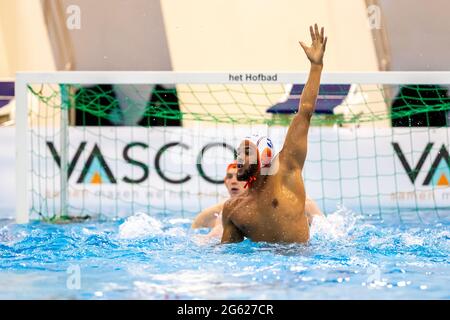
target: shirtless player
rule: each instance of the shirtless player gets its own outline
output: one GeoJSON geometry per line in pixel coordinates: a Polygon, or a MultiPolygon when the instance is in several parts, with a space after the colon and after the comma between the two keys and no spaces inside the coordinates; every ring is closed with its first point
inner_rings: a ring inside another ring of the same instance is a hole
{"type": "MultiPolygon", "coordinates": [[[[222,220],[222,212],[225,200],[205,209],[195,217],[191,227],[194,229],[199,228],[212,228],[211,232],[206,236],[211,237],[216,237],[221,238],[223,233],[222,220]]],[[[237,181],[237,165],[236,161],[234,161],[228,165],[226,169],[226,175],[224,179],[224,183],[227,189],[230,198],[238,197],[247,191],[245,187],[246,181],[237,181]]],[[[309,224],[311,224],[315,216],[324,216],[317,204],[306,195],[305,208],[305,212],[308,218],[309,224]]]]}
{"type": "Polygon", "coordinates": [[[264,155],[260,154],[258,142],[251,139],[245,139],[240,144],[238,150],[238,167],[237,178],[241,181],[247,181],[247,190],[243,195],[229,199],[224,205],[222,220],[224,228],[221,243],[240,242],[246,237],[254,241],[294,243],[306,243],[309,239],[309,228],[308,219],[305,213],[305,190],[302,176],[302,172],[307,152],[307,140],[311,117],[314,111],[320,84],[320,79],[323,66],[323,60],[327,39],[324,35],[324,29],[319,30],[317,25],[309,28],[313,44],[309,47],[302,42],[300,44],[311,64],[309,76],[302,93],[299,109],[288,130],[282,150],[270,163],[270,168],[265,167],[264,155]]]}

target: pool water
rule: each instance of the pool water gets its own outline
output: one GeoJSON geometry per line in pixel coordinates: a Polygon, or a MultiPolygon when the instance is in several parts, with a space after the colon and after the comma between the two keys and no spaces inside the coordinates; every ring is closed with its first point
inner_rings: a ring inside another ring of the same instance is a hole
{"type": "Polygon", "coordinates": [[[126,219],[111,221],[91,221],[76,224],[58,225],[36,222],[25,225],[17,225],[7,220],[0,221],[0,299],[450,299],[450,223],[443,221],[428,225],[368,225],[351,211],[340,209],[324,218],[314,220],[311,232],[312,236],[309,245],[254,243],[248,240],[237,244],[219,245],[219,239],[205,239],[206,230],[190,230],[191,217],[176,218],[172,215],[148,215],[140,212],[126,219]]]}

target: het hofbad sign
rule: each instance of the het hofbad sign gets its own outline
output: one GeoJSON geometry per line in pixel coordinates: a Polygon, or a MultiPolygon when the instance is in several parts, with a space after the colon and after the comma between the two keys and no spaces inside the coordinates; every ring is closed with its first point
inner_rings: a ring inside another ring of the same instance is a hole
{"type": "Polygon", "coordinates": [[[251,73],[235,74],[230,73],[228,79],[230,81],[239,81],[260,82],[276,82],[278,79],[278,74],[265,74],[261,73],[255,74],[251,73]]]}

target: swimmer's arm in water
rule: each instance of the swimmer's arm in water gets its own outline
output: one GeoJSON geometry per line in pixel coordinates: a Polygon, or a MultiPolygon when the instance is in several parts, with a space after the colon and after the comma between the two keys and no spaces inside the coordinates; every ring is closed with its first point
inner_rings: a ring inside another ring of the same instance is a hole
{"type": "Polygon", "coordinates": [[[309,27],[312,40],[312,45],[309,47],[302,42],[300,44],[311,64],[308,80],[303,90],[297,114],[292,121],[287,133],[286,138],[280,156],[280,164],[290,170],[297,168],[302,169],[305,161],[307,149],[307,136],[310,124],[310,120],[315,109],[316,101],[320,85],[320,79],[323,66],[323,58],[326,46],[327,39],[324,35],[324,29],[322,28],[320,34],[317,24],[313,27],[309,27]]]}
{"type": "Polygon", "coordinates": [[[224,203],[225,202],[221,202],[217,204],[205,209],[197,215],[197,216],[194,220],[191,227],[194,229],[197,228],[212,228],[214,227],[216,223],[217,217],[223,209],[224,203]]]}
{"type": "Polygon", "coordinates": [[[220,239],[222,237],[223,233],[222,219],[219,220],[221,221],[217,221],[215,226],[212,229],[206,236],[208,238],[218,238],[220,239]]]}
{"type": "Polygon", "coordinates": [[[222,214],[223,233],[222,236],[221,243],[233,243],[240,242],[244,240],[244,237],[240,230],[233,223],[230,218],[230,210],[229,208],[225,203],[224,208],[222,214]]]}

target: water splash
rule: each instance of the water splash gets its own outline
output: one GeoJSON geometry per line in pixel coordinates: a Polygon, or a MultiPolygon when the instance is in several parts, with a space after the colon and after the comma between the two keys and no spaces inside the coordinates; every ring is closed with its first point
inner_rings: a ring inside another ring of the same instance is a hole
{"type": "Polygon", "coordinates": [[[21,230],[24,229],[17,226],[18,225],[9,224],[2,227],[0,227],[0,243],[3,244],[8,245],[12,245],[15,243],[19,242],[24,239],[27,235],[27,231],[21,230]]]}
{"type": "Polygon", "coordinates": [[[77,224],[59,225],[37,222],[26,225],[9,224],[0,228],[0,298],[30,298],[121,299],[134,298],[157,299],[165,298],[206,299],[257,299],[298,299],[337,298],[341,299],[418,298],[448,298],[450,235],[450,225],[446,223],[427,226],[368,224],[355,213],[343,207],[338,207],[336,211],[323,218],[314,219],[311,231],[312,240],[309,245],[256,243],[249,240],[221,247],[217,240],[205,244],[195,240],[208,230],[191,231],[190,227],[193,217],[183,219],[164,214],[150,216],[142,211],[124,220],[94,221],[77,224]],[[68,291],[66,287],[67,268],[72,265],[79,266],[84,280],[80,291],[68,291]],[[24,284],[16,285],[21,276],[31,285],[24,290],[24,284]]]}
{"type": "Polygon", "coordinates": [[[339,206],[336,211],[326,216],[319,216],[314,218],[310,230],[311,238],[316,238],[318,237],[333,240],[341,239],[346,238],[355,227],[356,223],[361,218],[356,213],[349,209],[344,206],[339,206]]]}
{"type": "Polygon", "coordinates": [[[146,237],[155,235],[159,235],[164,233],[162,229],[163,225],[160,221],[142,212],[138,212],[133,215],[127,218],[124,223],[119,226],[119,239],[130,239],[146,237]]]}

